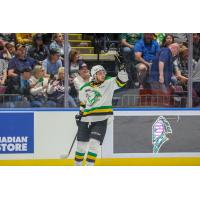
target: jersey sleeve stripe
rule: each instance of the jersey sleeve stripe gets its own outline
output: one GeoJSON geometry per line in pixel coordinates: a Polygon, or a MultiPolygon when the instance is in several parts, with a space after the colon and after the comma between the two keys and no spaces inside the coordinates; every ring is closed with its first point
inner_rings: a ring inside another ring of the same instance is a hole
{"type": "Polygon", "coordinates": [[[116,82],[119,87],[124,87],[126,85],[126,81],[125,83],[120,81],[117,79],[116,78],[116,82]]]}

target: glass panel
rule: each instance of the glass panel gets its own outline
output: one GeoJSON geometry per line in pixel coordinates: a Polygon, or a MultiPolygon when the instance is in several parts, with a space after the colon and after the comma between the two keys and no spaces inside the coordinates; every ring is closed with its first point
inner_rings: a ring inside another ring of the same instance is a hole
{"type": "MultiPolygon", "coordinates": [[[[164,33],[98,33],[69,33],[65,35],[62,33],[39,33],[35,34],[23,33],[13,33],[9,34],[0,34],[0,107],[53,107],[57,108],[61,107],[79,107],[78,93],[81,86],[89,81],[95,82],[95,74],[90,74],[91,68],[96,65],[101,65],[106,69],[107,76],[116,77],[120,68],[125,65],[129,80],[125,86],[119,75],[115,84],[118,89],[114,91],[113,102],[113,107],[163,107],[167,108],[176,107],[184,107],[189,106],[189,100],[191,95],[193,107],[199,106],[200,85],[198,60],[200,56],[199,34],[193,34],[193,51],[192,72],[193,76],[192,81],[193,90],[188,94],[188,60],[189,51],[188,36],[190,34],[182,33],[174,33],[170,34],[164,33]]],[[[98,87],[99,83],[95,83],[93,87],[98,87]]]]}
{"type": "Polygon", "coordinates": [[[200,60],[199,62],[200,54],[200,33],[193,33],[193,54],[192,67],[193,71],[192,78],[192,87],[193,85],[192,94],[192,99],[193,107],[200,107],[200,60]]]}
{"type": "Polygon", "coordinates": [[[62,33],[34,33],[36,34],[28,33],[13,33],[9,34],[0,34],[1,39],[0,48],[0,89],[1,107],[10,107],[14,108],[29,107],[42,107],[53,108],[64,107],[64,102],[65,86],[64,82],[65,78],[64,69],[64,38],[62,33]]]}
{"type": "MultiPolygon", "coordinates": [[[[189,105],[188,86],[188,34],[184,33],[174,33],[170,34],[164,33],[130,33],[112,34],[108,33],[94,34],[81,34],[79,38],[74,39],[69,41],[72,46],[72,52],[79,49],[82,60],[90,69],[95,65],[100,64],[107,70],[107,76],[116,77],[119,69],[122,64],[124,64],[127,72],[129,80],[125,86],[115,91],[113,99],[113,107],[163,107],[167,108],[176,107],[185,107],[189,105]],[[77,48],[73,48],[76,44],[77,48]],[[76,40],[81,39],[81,42],[76,40]]],[[[73,37],[79,37],[75,33],[73,37]]],[[[69,67],[73,70],[73,64],[69,67]]]]}

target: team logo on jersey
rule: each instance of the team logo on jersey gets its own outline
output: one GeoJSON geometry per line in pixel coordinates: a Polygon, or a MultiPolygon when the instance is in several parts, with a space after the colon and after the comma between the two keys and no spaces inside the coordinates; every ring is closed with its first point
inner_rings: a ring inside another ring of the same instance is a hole
{"type": "Polygon", "coordinates": [[[152,139],[153,149],[153,153],[158,153],[159,151],[159,150],[164,143],[169,140],[169,135],[172,134],[172,129],[167,119],[163,116],[159,116],[155,122],[152,126],[152,139]]]}
{"type": "Polygon", "coordinates": [[[94,90],[90,90],[90,89],[86,91],[86,97],[90,105],[91,106],[95,104],[95,103],[99,101],[102,96],[101,93],[93,89],[94,90]]]}

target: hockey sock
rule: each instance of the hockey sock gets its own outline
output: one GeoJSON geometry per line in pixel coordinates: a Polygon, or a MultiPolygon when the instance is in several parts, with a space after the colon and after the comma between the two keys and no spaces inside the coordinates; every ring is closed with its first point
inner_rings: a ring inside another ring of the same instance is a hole
{"type": "Polygon", "coordinates": [[[89,141],[89,147],[87,155],[86,164],[88,166],[94,166],[97,155],[100,145],[100,141],[99,141],[95,139],[91,138],[89,141]]]}
{"type": "Polygon", "coordinates": [[[84,158],[84,157],[86,150],[88,142],[86,142],[78,141],[77,146],[77,148],[75,154],[75,166],[82,166],[82,165],[84,158]]]}

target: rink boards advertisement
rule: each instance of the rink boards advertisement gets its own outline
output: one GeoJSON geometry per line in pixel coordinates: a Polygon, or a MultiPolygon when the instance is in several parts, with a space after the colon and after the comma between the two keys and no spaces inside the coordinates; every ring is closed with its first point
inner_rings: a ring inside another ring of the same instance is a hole
{"type": "MultiPolygon", "coordinates": [[[[115,109],[114,114],[114,121],[108,125],[106,136],[98,157],[102,159],[107,158],[160,158],[165,157],[169,158],[178,157],[200,157],[200,110],[184,109],[169,110],[165,109],[115,109]]],[[[26,110],[0,111],[0,118],[1,127],[0,138],[0,160],[27,160],[54,159],[58,160],[63,159],[73,159],[76,145],[76,142],[72,145],[77,131],[77,126],[74,117],[78,112],[76,109],[72,110],[68,109],[58,110],[45,110],[40,109],[32,111],[26,110]],[[66,156],[72,146],[72,150],[69,156],[66,156]]]]}
{"type": "Polygon", "coordinates": [[[0,154],[9,154],[28,153],[34,153],[34,114],[32,113],[0,113],[0,122],[1,126],[0,137],[0,154]]]}

